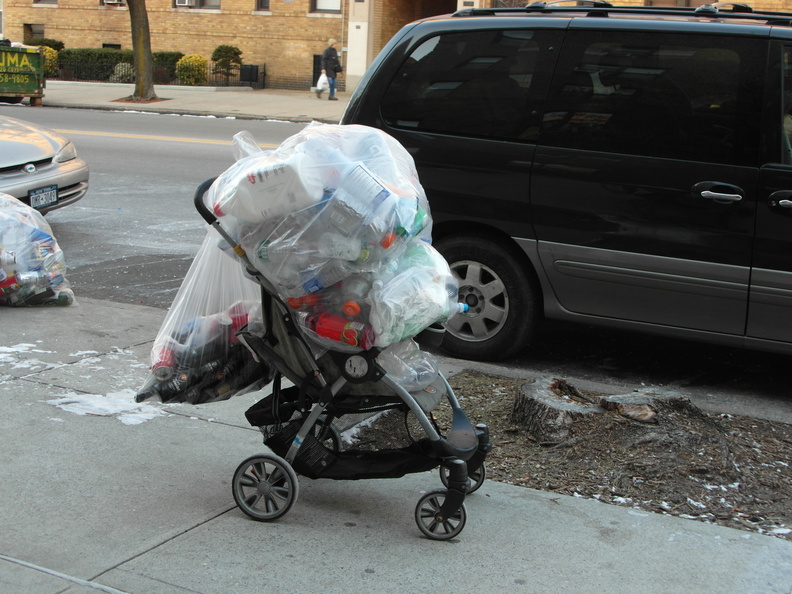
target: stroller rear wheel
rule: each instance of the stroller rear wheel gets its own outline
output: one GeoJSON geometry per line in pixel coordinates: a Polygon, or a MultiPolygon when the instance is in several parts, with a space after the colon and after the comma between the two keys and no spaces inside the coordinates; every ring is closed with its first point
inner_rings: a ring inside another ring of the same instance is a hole
{"type": "Polygon", "coordinates": [[[447,490],[435,490],[427,493],[420,499],[416,507],[415,514],[416,523],[423,534],[427,537],[434,540],[448,540],[457,536],[463,529],[466,523],[466,510],[463,504],[452,516],[442,518],[440,511],[447,494],[447,490]]]}
{"type": "MultiPolygon", "coordinates": [[[[472,494],[480,488],[486,478],[486,469],[484,464],[482,463],[479,468],[470,473],[469,476],[467,494],[472,494]]],[[[449,469],[445,466],[441,465],[439,469],[441,482],[447,489],[449,486],[449,469]]]]}
{"type": "Polygon", "coordinates": [[[234,473],[232,484],[232,490],[235,502],[244,513],[258,521],[272,521],[286,514],[298,498],[299,485],[296,473],[288,462],[282,458],[273,454],[260,454],[249,458],[242,462],[234,473]]]}

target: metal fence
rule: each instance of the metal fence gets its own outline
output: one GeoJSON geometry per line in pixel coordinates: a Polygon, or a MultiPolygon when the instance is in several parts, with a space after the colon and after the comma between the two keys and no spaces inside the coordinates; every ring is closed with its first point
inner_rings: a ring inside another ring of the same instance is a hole
{"type": "MultiPolygon", "coordinates": [[[[49,76],[50,79],[68,81],[134,83],[135,75],[133,66],[127,63],[107,62],[79,62],[81,63],[59,68],[57,76],[49,76]]],[[[215,72],[214,64],[208,64],[206,74],[206,82],[200,86],[241,86],[259,89],[265,88],[266,82],[266,70],[265,65],[252,65],[244,64],[239,68],[235,68],[229,72],[215,72]]],[[[154,66],[154,84],[161,85],[182,85],[187,83],[180,80],[174,67],[154,66]]]]}

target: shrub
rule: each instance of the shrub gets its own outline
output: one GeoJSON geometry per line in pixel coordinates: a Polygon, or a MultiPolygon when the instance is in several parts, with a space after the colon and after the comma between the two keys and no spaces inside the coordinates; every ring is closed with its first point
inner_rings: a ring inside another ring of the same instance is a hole
{"type": "Polygon", "coordinates": [[[70,72],[75,79],[102,81],[108,81],[114,72],[117,63],[133,63],[133,55],[132,50],[120,50],[104,48],[75,48],[73,49],[65,49],[59,52],[59,63],[60,67],[70,72]]]}
{"type": "Polygon", "coordinates": [[[242,52],[238,47],[227,45],[220,45],[212,53],[211,59],[215,64],[213,72],[223,74],[228,76],[242,64],[242,52]]]}
{"type": "Polygon", "coordinates": [[[180,84],[184,85],[195,86],[205,84],[207,80],[207,69],[208,61],[202,56],[196,54],[193,54],[182,57],[176,64],[176,71],[180,84]]]}
{"type": "Polygon", "coordinates": [[[48,46],[42,46],[39,46],[42,51],[44,59],[44,73],[45,77],[54,77],[58,75],[58,51],[48,46]]]}
{"type": "Polygon", "coordinates": [[[57,52],[63,50],[65,46],[64,42],[58,40],[47,38],[31,38],[27,44],[28,45],[49,47],[57,52]]]}
{"type": "Polygon", "coordinates": [[[152,56],[155,73],[155,82],[162,84],[168,83],[177,77],[176,70],[176,65],[181,58],[185,55],[180,52],[153,52],[152,56]]]}
{"type": "Polygon", "coordinates": [[[135,70],[133,64],[122,62],[115,65],[114,71],[110,78],[110,82],[119,83],[135,83],[135,70]]]}

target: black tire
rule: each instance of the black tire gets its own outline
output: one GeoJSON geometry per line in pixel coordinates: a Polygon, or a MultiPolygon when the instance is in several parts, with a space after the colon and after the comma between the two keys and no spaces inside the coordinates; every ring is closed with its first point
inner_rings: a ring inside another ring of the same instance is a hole
{"type": "Polygon", "coordinates": [[[0,97],[0,102],[11,104],[18,104],[22,102],[23,101],[23,97],[0,97]]]}
{"type": "Polygon", "coordinates": [[[513,355],[527,345],[533,333],[539,309],[540,293],[536,279],[528,272],[515,254],[501,243],[482,235],[450,236],[437,241],[434,246],[447,260],[460,285],[460,301],[468,304],[470,308],[468,312],[457,314],[445,324],[446,331],[441,348],[452,356],[466,359],[492,361],[501,360],[513,355]]]}
{"type": "Polygon", "coordinates": [[[299,485],[297,476],[291,465],[282,458],[273,454],[260,454],[249,458],[242,462],[235,472],[232,482],[232,491],[235,502],[242,511],[250,517],[258,521],[272,521],[286,514],[297,500],[299,492],[299,485]]]}
{"type": "Polygon", "coordinates": [[[446,518],[439,518],[438,513],[445,500],[447,490],[435,490],[427,493],[420,498],[415,510],[415,520],[421,532],[428,538],[434,540],[448,540],[458,536],[466,524],[467,514],[463,504],[453,516],[446,518]]]}

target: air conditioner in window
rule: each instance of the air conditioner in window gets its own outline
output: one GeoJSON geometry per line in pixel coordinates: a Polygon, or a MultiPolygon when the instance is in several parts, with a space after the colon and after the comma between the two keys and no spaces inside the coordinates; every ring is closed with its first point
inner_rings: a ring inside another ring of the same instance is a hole
{"type": "Polygon", "coordinates": [[[104,5],[120,5],[124,4],[124,0],[103,0],[104,5]]]}
{"type": "Polygon", "coordinates": [[[185,6],[189,7],[195,5],[195,0],[175,0],[175,5],[178,6],[185,6]]]}

